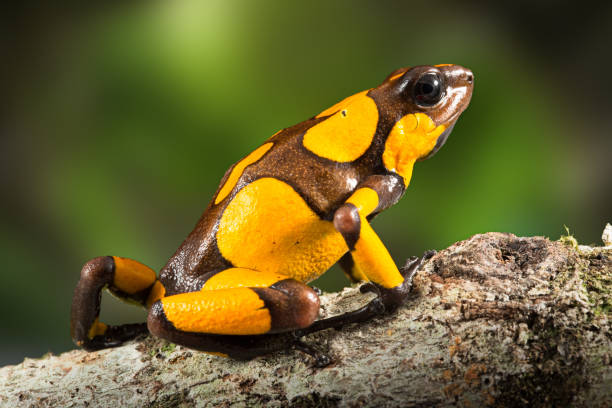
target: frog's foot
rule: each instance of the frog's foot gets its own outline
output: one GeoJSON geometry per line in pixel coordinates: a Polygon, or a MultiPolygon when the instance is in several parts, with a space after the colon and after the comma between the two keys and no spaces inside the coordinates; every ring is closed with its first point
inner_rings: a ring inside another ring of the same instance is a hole
{"type": "Polygon", "coordinates": [[[412,281],[414,276],[425,260],[430,259],[437,251],[427,251],[420,257],[412,257],[408,259],[405,265],[400,271],[405,280],[399,287],[391,289],[384,288],[379,285],[369,282],[360,287],[360,292],[365,293],[369,292],[374,293],[378,296],[361,308],[347,313],[316,321],[310,327],[296,331],[295,336],[300,337],[318,331],[330,328],[338,328],[351,323],[356,323],[366,321],[378,316],[395,311],[400,306],[405,302],[406,298],[412,287],[412,281]]]}
{"type": "Polygon", "coordinates": [[[118,326],[108,326],[104,333],[105,334],[95,336],[82,345],[88,351],[92,351],[119,346],[127,341],[132,340],[142,335],[148,334],[147,323],[136,323],[134,324],[126,324],[118,326]]]}
{"type": "Polygon", "coordinates": [[[101,294],[101,290],[105,288],[122,299],[145,306],[163,288],[157,279],[155,272],[143,264],[130,259],[111,256],[95,258],[86,263],[82,269],[80,279],[75,290],[71,312],[71,336],[77,345],[89,351],[97,350],[108,347],[114,347],[147,332],[146,324],[130,324],[118,326],[109,326],[99,321],[101,294]]]}
{"type": "Polygon", "coordinates": [[[433,257],[438,252],[434,250],[428,250],[420,257],[416,257],[414,256],[407,259],[405,265],[399,270],[405,281],[398,288],[388,289],[381,287],[381,286],[371,282],[366,283],[359,288],[362,293],[373,293],[377,294],[384,306],[387,312],[391,312],[405,302],[405,298],[412,289],[412,283],[414,276],[423,264],[426,261],[433,257]]]}

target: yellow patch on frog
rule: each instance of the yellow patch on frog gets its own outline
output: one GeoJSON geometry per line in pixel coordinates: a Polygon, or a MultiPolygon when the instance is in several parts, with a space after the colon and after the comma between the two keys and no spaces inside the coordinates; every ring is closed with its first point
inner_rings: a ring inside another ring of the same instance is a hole
{"type": "Polygon", "coordinates": [[[103,335],[106,331],[108,327],[107,325],[101,322],[100,323],[98,318],[96,318],[93,323],[88,332],[88,337],[90,340],[99,335],[103,335]]]}
{"type": "Polygon", "coordinates": [[[271,272],[261,272],[244,268],[229,268],[214,275],[209,279],[206,282],[202,289],[203,290],[212,290],[242,287],[268,287],[277,282],[289,278],[287,276],[271,272]]]}
{"type": "Polygon", "coordinates": [[[379,200],[378,194],[372,189],[367,187],[363,187],[355,191],[349,198],[347,202],[355,205],[360,213],[366,216],[372,213],[376,208],[378,206],[379,200]]]}
{"type": "Polygon", "coordinates": [[[434,148],[439,137],[446,128],[444,125],[436,126],[432,119],[424,113],[416,113],[404,116],[396,123],[390,133],[385,145],[385,149],[383,153],[383,162],[387,170],[395,172],[402,176],[406,187],[408,186],[411,178],[413,166],[416,161],[430,152],[434,148]]]}
{"type": "Polygon", "coordinates": [[[236,164],[232,170],[229,176],[219,192],[215,200],[215,205],[221,202],[233,189],[238,181],[244,170],[247,166],[256,162],[263,157],[263,156],[274,144],[270,142],[271,143],[266,143],[255,150],[236,164]]]}
{"type": "Polygon", "coordinates": [[[451,66],[454,64],[436,64],[438,65],[433,65],[438,68],[442,67],[451,66]]]}
{"type": "Polygon", "coordinates": [[[273,178],[261,178],[249,184],[239,191],[226,208],[221,218],[216,236],[218,247],[223,257],[237,267],[250,269],[288,276],[302,282],[308,282],[318,277],[333,265],[348,249],[342,235],[335,230],[332,222],[320,219],[294,189],[284,182],[273,178]]]}
{"type": "Polygon", "coordinates": [[[134,294],[147,288],[153,284],[156,279],[156,275],[154,271],[148,267],[138,262],[131,259],[113,256],[115,267],[113,286],[125,293],[130,294],[134,294]]]}
{"type": "Polygon", "coordinates": [[[271,327],[271,316],[263,301],[253,290],[246,288],[233,288],[231,289],[209,290],[179,294],[167,297],[161,299],[164,313],[167,319],[179,330],[188,332],[235,335],[253,335],[266,333],[271,327]]]}
{"type": "Polygon", "coordinates": [[[324,116],[332,115],[312,127],[305,134],[303,140],[304,147],[318,156],[338,162],[348,162],[356,160],[366,151],[371,144],[376,130],[379,116],[377,106],[373,99],[366,95],[368,90],[362,92],[349,97],[319,114],[317,118],[324,116]]]}

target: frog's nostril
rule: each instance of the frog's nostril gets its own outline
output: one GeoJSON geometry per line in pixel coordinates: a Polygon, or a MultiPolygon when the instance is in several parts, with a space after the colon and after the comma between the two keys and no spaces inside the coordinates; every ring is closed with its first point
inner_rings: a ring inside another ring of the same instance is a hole
{"type": "Polygon", "coordinates": [[[466,79],[469,84],[472,84],[473,82],[473,75],[470,71],[467,75],[466,79]]]}

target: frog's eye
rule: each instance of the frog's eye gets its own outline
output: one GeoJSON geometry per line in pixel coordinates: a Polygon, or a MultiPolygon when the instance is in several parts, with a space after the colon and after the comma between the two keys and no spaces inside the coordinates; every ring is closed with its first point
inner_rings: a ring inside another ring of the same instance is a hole
{"type": "Polygon", "coordinates": [[[413,89],[413,97],[416,104],[423,107],[433,106],[441,100],[443,95],[443,82],[441,77],[436,73],[429,72],[421,76],[415,83],[413,89]]]}

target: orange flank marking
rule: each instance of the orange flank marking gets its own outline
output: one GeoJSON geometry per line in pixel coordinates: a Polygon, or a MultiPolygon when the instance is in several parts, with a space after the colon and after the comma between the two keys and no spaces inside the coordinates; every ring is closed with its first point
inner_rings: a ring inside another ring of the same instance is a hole
{"type": "Polygon", "coordinates": [[[96,318],[93,323],[89,331],[88,332],[88,338],[91,339],[98,335],[103,335],[106,331],[108,327],[107,325],[101,322],[99,322],[98,318],[96,318]]]}
{"type": "Polygon", "coordinates": [[[413,166],[416,161],[430,152],[435,147],[438,137],[447,128],[443,125],[436,126],[432,119],[424,113],[417,113],[404,116],[395,124],[385,144],[385,149],[383,153],[383,162],[387,170],[396,172],[404,178],[405,186],[408,186],[412,175],[413,166]]]}
{"type": "Polygon", "coordinates": [[[113,286],[122,291],[128,294],[133,294],[141,291],[151,286],[156,279],[156,275],[153,270],[139,262],[126,258],[113,256],[115,267],[113,286]]]}
{"type": "Polygon", "coordinates": [[[355,244],[355,248],[351,252],[354,262],[354,268],[358,270],[370,280],[386,288],[392,288],[401,284],[404,280],[386,248],[372,228],[364,215],[360,214],[361,224],[361,228],[359,238],[355,244]]]}
{"type": "Polygon", "coordinates": [[[146,301],[146,307],[149,308],[151,307],[153,303],[165,296],[165,289],[163,285],[162,285],[160,281],[156,281],[153,286],[150,292],[146,301]]]}
{"type": "Polygon", "coordinates": [[[438,68],[447,66],[451,66],[454,64],[436,64],[438,65],[433,65],[438,68]]]}
{"type": "Polygon", "coordinates": [[[375,210],[378,205],[379,201],[378,194],[373,189],[366,187],[357,189],[350,197],[347,202],[352,204],[356,206],[360,213],[367,217],[370,214],[375,210]]]}
{"type": "Polygon", "coordinates": [[[230,289],[208,290],[179,294],[162,298],[161,301],[166,318],[179,330],[189,332],[234,335],[254,335],[269,332],[271,325],[271,316],[264,303],[255,292],[247,288],[234,288],[230,289]]]}
{"type": "Polygon", "coordinates": [[[318,277],[333,265],[348,249],[343,238],[330,221],[321,220],[296,191],[288,184],[274,178],[261,178],[247,185],[238,192],[223,212],[216,235],[218,247],[223,257],[237,267],[283,275],[305,283],[318,277]]]}
{"type": "Polygon", "coordinates": [[[238,181],[244,170],[247,166],[256,162],[261,159],[266,152],[274,145],[270,142],[264,144],[252,152],[236,164],[232,170],[228,178],[220,190],[215,200],[215,205],[221,202],[233,189],[238,181]]]}
{"type": "Polygon", "coordinates": [[[321,113],[317,117],[332,115],[306,131],[303,140],[303,145],[310,151],[318,156],[338,162],[348,162],[353,161],[360,157],[370,146],[376,131],[379,116],[377,106],[373,99],[366,95],[367,90],[347,98],[339,103],[321,113]]]}
{"type": "Polygon", "coordinates": [[[212,290],[233,288],[242,287],[268,287],[277,282],[288,278],[287,276],[276,273],[265,272],[261,272],[249,269],[241,268],[230,268],[216,274],[206,281],[205,285],[202,288],[202,290],[212,290]]]}

